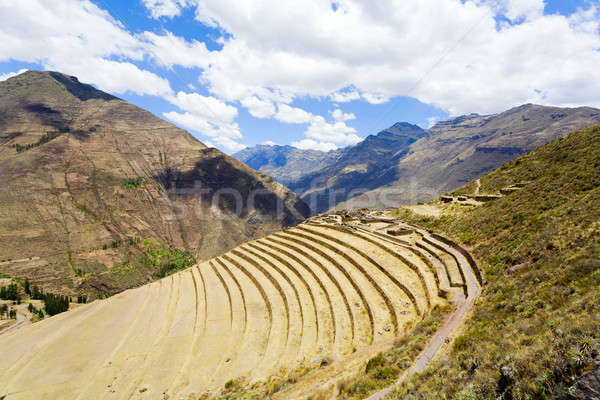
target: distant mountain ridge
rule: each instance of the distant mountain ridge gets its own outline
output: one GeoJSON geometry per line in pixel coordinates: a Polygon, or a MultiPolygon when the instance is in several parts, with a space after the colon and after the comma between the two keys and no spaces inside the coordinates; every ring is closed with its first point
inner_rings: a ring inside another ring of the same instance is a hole
{"type": "Polygon", "coordinates": [[[306,149],[301,149],[287,145],[256,145],[256,146],[245,148],[231,156],[243,162],[252,168],[272,177],[282,184],[286,185],[301,178],[305,174],[324,168],[334,163],[341,157],[345,150],[343,149],[333,150],[328,152],[306,149]]]}
{"type": "Polygon", "coordinates": [[[0,83],[0,255],[0,272],[13,277],[28,278],[46,290],[68,294],[108,295],[152,280],[191,261],[210,258],[249,240],[258,238],[300,222],[310,213],[308,207],[285,187],[214,148],[209,148],[185,131],[129,103],[80,82],[76,78],[55,72],[29,71],[0,83]],[[234,193],[219,194],[222,188],[234,193]]]}
{"type": "Polygon", "coordinates": [[[591,107],[563,108],[526,104],[498,114],[488,115],[470,114],[439,122],[428,130],[406,123],[398,123],[376,135],[372,135],[356,145],[346,148],[337,161],[321,169],[311,172],[294,181],[286,183],[289,188],[297,193],[317,213],[336,207],[345,208],[376,207],[385,208],[432,200],[440,194],[454,189],[548,142],[564,136],[574,131],[600,122],[600,110],[591,107]]]}

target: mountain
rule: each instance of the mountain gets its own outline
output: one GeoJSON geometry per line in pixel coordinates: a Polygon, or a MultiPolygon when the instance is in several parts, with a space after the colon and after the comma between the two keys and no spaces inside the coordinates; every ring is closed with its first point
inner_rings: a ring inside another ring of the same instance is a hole
{"type": "Polygon", "coordinates": [[[440,194],[458,187],[541,145],[581,128],[600,122],[600,110],[588,107],[572,108],[549,107],[527,104],[499,114],[485,115],[470,114],[438,123],[430,129],[425,131],[413,125],[397,124],[392,128],[400,126],[399,132],[387,130],[364,141],[349,149],[336,163],[288,184],[289,188],[295,191],[318,213],[330,208],[395,207],[399,205],[431,200],[440,194]]]}
{"type": "Polygon", "coordinates": [[[303,176],[314,171],[322,169],[336,162],[341,156],[344,150],[334,150],[327,152],[315,150],[306,150],[300,149],[287,145],[283,146],[277,145],[258,145],[241,150],[231,156],[245,163],[252,168],[274,178],[279,182],[286,185],[293,181],[300,179],[303,176]]]}
{"type": "Polygon", "coordinates": [[[411,145],[428,133],[416,125],[405,123],[398,123],[376,135],[370,135],[363,141],[347,149],[344,153],[335,163],[315,172],[305,175],[297,181],[290,182],[288,187],[309,201],[309,207],[318,212],[325,211],[341,201],[345,200],[347,195],[355,189],[360,188],[371,190],[387,184],[395,179],[393,168],[401,158],[407,154],[411,145]],[[330,195],[336,192],[340,193],[334,202],[330,202],[330,195]]]}
{"type": "Polygon", "coordinates": [[[30,71],[0,83],[0,255],[0,272],[13,277],[28,278],[45,289],[72,295],[84,293],[94,296],[111,294],[146,282],[199,260],[210,258],[248,240],[264,236],[283,227],[294,225],[309,214],[307,206],[282,185],[213,148],[209,148],[186,132],[129,103],[80,82],[76,78],[55,72],[30,71]]]}
{"type": "MultiPolygon", "coordinates": [[[[441,233],[470,249],[485,275],[486,281],[481,300],[476,303],[471,316],[466,319],[464,330],[447,352],[424,373],[413,378],[388,398],[396,399],[419,398],[470,399],[595,399],[600,391],[600,185],[600,125],[595,125],[554,141],[508,163],[480,179],[480,193],[498,194],[508,186],[522,188],[479,207],[466,207],[454,204],[444,205],[440,218],[424,217],[402,211],[403,219],[441,233]]],[[[477,185],[473,182],[453,192],[454,196],[472,194],[477,185]]]]}

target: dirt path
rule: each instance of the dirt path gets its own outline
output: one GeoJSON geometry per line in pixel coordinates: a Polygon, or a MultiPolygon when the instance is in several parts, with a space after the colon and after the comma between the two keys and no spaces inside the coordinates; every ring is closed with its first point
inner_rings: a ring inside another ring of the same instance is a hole
{"type": "Polygon", "coordinates": [[[474,195],[478,195],[480,191],[481,184],[480,179],[477,179],[476,182],[477,187],[476,188],[474,194],[474,195]]]}
{"type": "MultiPolygon", "coordinates": [[[[396,387],[401,384],[412,375],[423,371],[436,356],[445,344],[451,344],[457,333],[460,329],[463,321],[471,309],[475,301],[482,291],[475,276],[467,260],[456,250],[448,246],[444,246],[454,254],[462,265],[465,275],[468,292],[468,297],[461,302],[456,309],[445,321],[430,340],[410,368],[403,373],[394,384],[368,397],[367,400],[381,400],[396,387]]],[[[436,240],[427,232],[414,227],[411,227],[428,239],[436,242],[436,240]]]]}
{"type": "Polygon", "coordinates": [[[19,313],[17,313],[17,321],[16,323],[5,328],[1,330],[0,329],[0,334],[16,329],[22,325],[26,322],[26,320],[25,316],[19,313]]]}

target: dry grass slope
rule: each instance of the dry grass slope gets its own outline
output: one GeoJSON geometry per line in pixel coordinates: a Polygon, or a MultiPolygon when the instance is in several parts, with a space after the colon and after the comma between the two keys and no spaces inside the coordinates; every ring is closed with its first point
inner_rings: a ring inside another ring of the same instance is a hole
{"type": "MultiPolygon", "coordinates": [[[[443,233],[468,247],[481,263],[487,283],[481,301],[477,304],[464,332],[456,341],[451,352],[426,372],[410,382],[389,398],[408,399],[583,399],[577,380],[583,372],[598,369],[600,336],[600,124],[576,132],[562,139],[549,143],[481,178],[481,193],[494,194],[507,187],[520,187],[504,197],[475,208],[466,208],[435,218],[406,213],[404,218],[414,223],[443,233]]],[[[477,187],[474,182],[452,193],[456,195],[472,194],[477,187]]]]}

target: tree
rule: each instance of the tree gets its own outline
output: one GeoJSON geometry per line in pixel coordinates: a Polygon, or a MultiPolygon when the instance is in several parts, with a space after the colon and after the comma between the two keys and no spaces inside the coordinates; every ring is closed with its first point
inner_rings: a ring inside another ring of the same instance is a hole
{"type": "Polygon", "coordinates": [[[33,285],[31,296],[32,299],[39,300],[43,300],[43,295],[44,297],[43,291],[41,291],[37,285],[33,285]]]}
{"type": "Polygon", "coordinates": [[[0,317],[1,317],[8,313],[8,306],[6,304],[2,304],[0,307],[0,317]]]}
{"type": "Polygon", "coordinates": [[[8,285],[1,288],[0,289],[0,299],[16,301],[14,302],[20,302],[21,298],[19,292],[17,284],[13,283],[8,285]]]}
{"type": "Polygon", "coordinates": [[[25,293],[28,295],[31,295],[31,290],[30,283],[29,279],[26,278],[23,285],[25,293]]]}
{"type": "Polygon", "coordinates": [[[68,296],[52,294],[53,293],[47,293],[43,296],[44,306],[45,310],[47,314],[52,316],[65,311],[69,310],[69,298],[68,296]]]}

